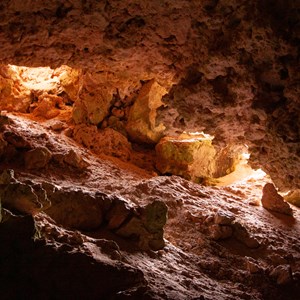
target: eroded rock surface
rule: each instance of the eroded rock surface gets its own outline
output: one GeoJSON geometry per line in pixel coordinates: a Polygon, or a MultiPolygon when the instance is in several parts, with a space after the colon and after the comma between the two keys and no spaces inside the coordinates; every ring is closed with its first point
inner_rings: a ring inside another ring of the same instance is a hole
{"type": "Polygon", "coordinates": [[[263,207],[267,209],[272,211],[289,215],[290,215],[294,214],[291,208],[288,203],[284,201],[284,198],[280,195],[278,193],[274,185],[270,183],[268,183],[264,186],[263,191],[263,195],[261,200],[263,207]]]}
{"type": "Polygon", "coordinates": [[[165,128],[163,124],[156,125],[156,117],[158,108],[163,105],[161,98],[167,93],[166,89],[158,84],[155,80],[151,80],[143,86],[135,102],[129,112],[127,125],[126,128],[130,137],[135,141],[139,142],[144,143],[154,144],[158,142],[163,135],[163,132],[165,128]]]}
{"type": "MultiPolygon", "coordinates": [[[[152,299],[184,299],[188,298],[223,299],[297,299],[299,292],[299,222],[287,222],[279,216],[274,216],[259,206],[252,205],[265,182],[261,179],[246,178],[243,182],[225,187],[209,187],[193,183],[177,176],[154,176],[151,171],[143,170],[115,158],[102,157],[82,146],[69,137],[52,129],[48,120],[40,123],[30,119],[31,115],[18,115],[8,114],[0,117],[2,134],[4,151],[1,157],[0,193],[1,203],[0,227],[1,245],[1,279],[5,284],[2,288],[2,299],[19,298],[22,292],[30,291],[33,296],[55,295],[58,299],[82,295],[87,298],[152,299]],[[44,169],[24,169],[23,155],[38,147],[47,147],[53,154],[44,169]],[[80,285],[71,291],[59,282],[72,285],[80,281],[80,285]],[[81,272],[76,272],[79,265],[81,272]]],[[[300,219],[299,210],[294,208],[294,220],[300,219]]]]}
{"type": "MultiPolygon", "coordinates": [[[[63,65],[84,70],[82,80],[78,80],[78,73],[69,72],[74,81],[69,82],[64,75],[59,76],[60,85],[67,96],[75,102],[74,119],[78,122],[89,122],[97,125],[109,112],[109,106],[117,94],[123,99],[141,88],[141,82],[154,79],[169,91],[163,100],[166,107],[159,112],[158,124],[163,123],[170,135],[179,130],[203,131],[215,136],[215,144],[223,146],[229,142],[249,145],[252,166],[263,168],[273,179],[277,187],[284,191],[300,187],[298,172],[299,158],[299,76],[297,52],[299,33],[299,4],[296,0],[256,1],[169,1],[123,2],[112,0],[103,2],[69,0],[65,3],[34,1],[6,1],[2,3],[1,18],[1,63],[25,66],[49,66],[56,68],[63,65]]],[[[10,110],[12,105],[25,113],[31,103],[30,94],[22,92],[22,87],[16,83],[20,78],[13,80],[7,67],[1,69],[1,99],[6,99],[8,105],[6,109],[10,110]]],[[[56,88],[58,83],[52,78],[46,78],[46,82],[56,88]]],[[[63,69],[62,74],[69,70],[63,69]]]]}
{"type": "MultiPolygon", "coordinates": [[[[295,191],[300,188],[299,159],[299,1],[234,0],[176,1],[163,0],[145,1],[77,1],[3,0],[0,5],[0,110],[0,222],[0,265],[1,299],[20,299],[27,295],[40,299],[55,298],[112,299],[225,299],[298,300],[300,291],[299,209],[293,206],[293,218],[279,214],[271,214],[260,206],[262,187],[272,179],[252,177],[244,167],[234,174],[227,174],[235,157],[230,155],[230,149],[249,148],[251,166],[267,171],[280,191],[295,191]],[[176,176],[157,176],[155,166],[156,158],[152,146],[138,145],[134,141],[156,144],[162,136],[178,137],[183,131],[205,133],[214,136],[213,145],[220,156],[216,163],[219,169],[215,175],[223,185],[242,180],[223,187],[202,186],[176,176]],[[30,69],[26,67],[44,67],[40,69],[30,69]],[[6,115],[3,110],[15,113],[6,115]]],[[[272,206],[283,211],[289,214],[290,210],[277,193],[272,206]]]]}

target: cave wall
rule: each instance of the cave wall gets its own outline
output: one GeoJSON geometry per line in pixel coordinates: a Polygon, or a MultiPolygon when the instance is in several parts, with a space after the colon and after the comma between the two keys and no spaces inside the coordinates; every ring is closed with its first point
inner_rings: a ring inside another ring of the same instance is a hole
{"type": "Polygon", "coordinates": [[[123,95],[139,86],[140,82],[154,79],[170,91],[162,100],[168,105],[159,111],[159,119],[167,128],[166,134],[173,134],[181,130],[200,131],[214,135],[216,144],[221,146],[232,143],[248,145],[251,154],[250,162],[255,167],[260,167],[270,174],[278,187],[283,190],[300,188],[299,167],[300,163],[299,94],[299,35],[300,31],[299,18],[300,3],[296,0],[276,1],[260,0],[248,1],[226,0],[188,1],[181,0],[175,1],[160,0],[152,1],[108,1],[76,0],[62,1],[17,0],[13,1],[3,0],[0,5],[1,31],[0,64],[59,67],[64,64],[97,74],[107,79],[107,86],[120,90],[123,95]]]}

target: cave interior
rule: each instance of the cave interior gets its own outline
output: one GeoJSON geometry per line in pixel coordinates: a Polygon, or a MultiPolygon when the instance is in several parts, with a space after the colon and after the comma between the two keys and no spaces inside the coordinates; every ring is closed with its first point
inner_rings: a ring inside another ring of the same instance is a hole
{"type": "Polygon", "coordinates": [[[296,0],[277,1],[213,0],[196,1],[178,0],[129,1],[57,0],[3,0],[0,4],[0,223],[0,265],[1,299],[218,299],[297,300],[300,294],[300,109],[299,101],[300,81],[300,3],[296,0]]]}

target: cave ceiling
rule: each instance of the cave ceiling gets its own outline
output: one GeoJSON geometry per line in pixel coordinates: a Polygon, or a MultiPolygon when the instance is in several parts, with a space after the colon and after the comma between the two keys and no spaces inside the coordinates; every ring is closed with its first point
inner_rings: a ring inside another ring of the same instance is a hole
{"type": "Polygon", "coordinates": [[[299,18],[300,2],[295,0],[277,1],[258,0],[250,1],[223,0],[187,1],[182,0],[172,1],[163,0],[149,1],[94,1],[88,0],[50,1],[28,0],[13,1],[3,0],[0,5],[0,42],[0,63],[20,66],[57,68],[64,65],[94,74],[105,74],[103,85],[113,87],[123,96],[140,87],[141,83],[154,79],[169,92],[163,96],[164,107],[158,110],[158,121],[165,125],[166,134],[171,135],[184,131],[202,131],[215,137],[214,142],[217,146],[233,145],[245,145],[249,148],[251,166],[261,168],[271,176],[278,188],[285,190],[300,188],[299,166],[300,162],[299,50],[300,28],[299,18]]]}

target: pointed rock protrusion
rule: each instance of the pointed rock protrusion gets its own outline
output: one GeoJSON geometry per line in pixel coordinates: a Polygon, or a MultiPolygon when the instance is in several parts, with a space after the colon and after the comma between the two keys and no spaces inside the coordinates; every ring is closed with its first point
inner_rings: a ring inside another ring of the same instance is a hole
{"type": "Polygon", "coordinates": [[[263,195],[261,200],[262,204],[263,207],[271,211],[288,215],[292,215],[293,213],[292,209],[291,208],[288,203],[284,201],[284,198],[280,195],[278,193],[275,187],[272,183],[268,183],[264,186],[263,191],[263,195]]]}

